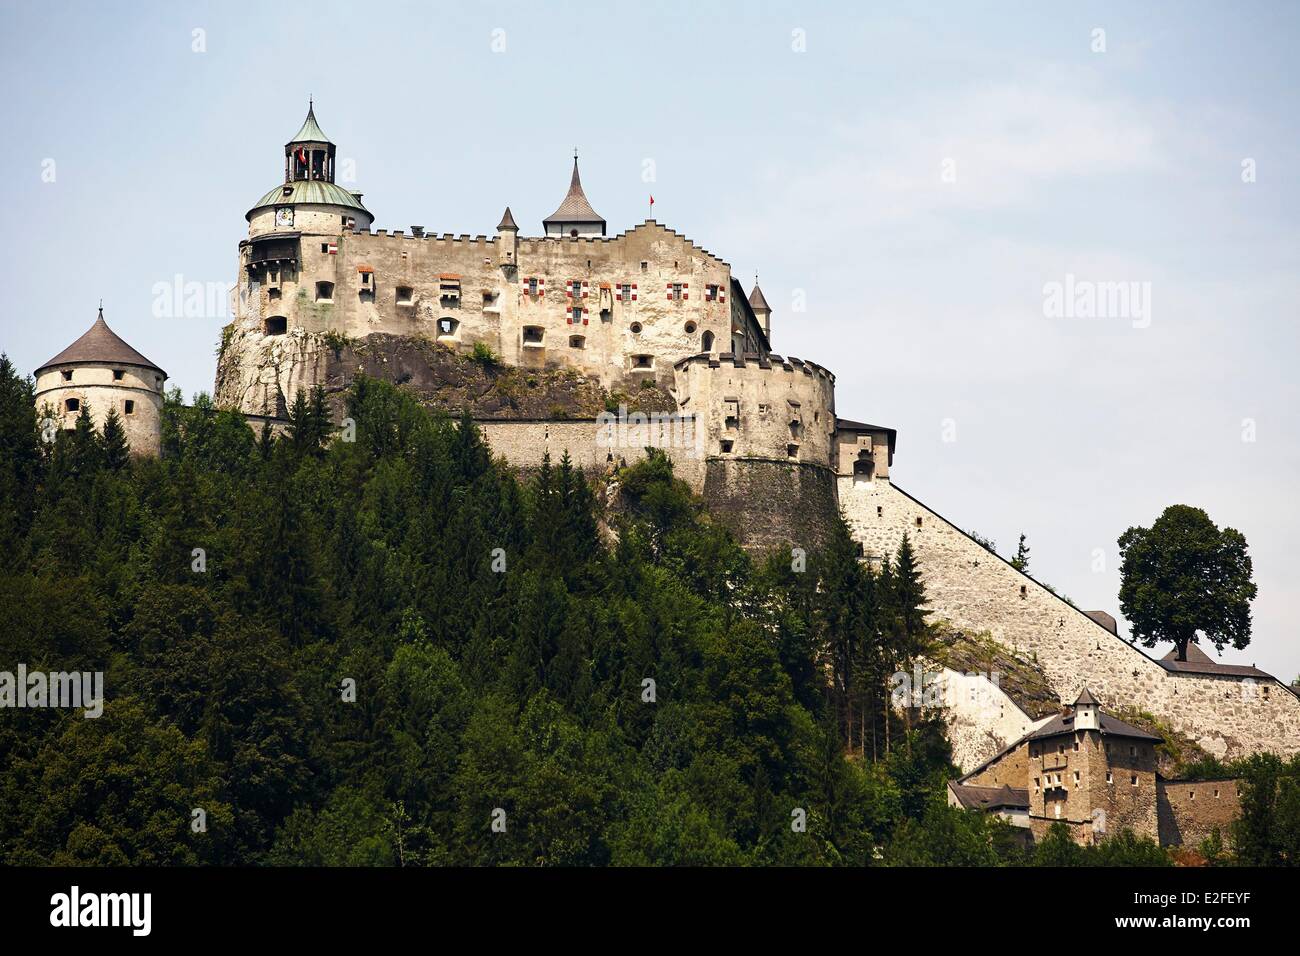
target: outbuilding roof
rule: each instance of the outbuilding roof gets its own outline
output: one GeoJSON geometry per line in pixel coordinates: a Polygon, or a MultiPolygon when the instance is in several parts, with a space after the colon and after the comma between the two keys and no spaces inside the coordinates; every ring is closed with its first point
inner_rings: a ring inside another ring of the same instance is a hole
{"type": "Polygon", "coordinates": [[[1165,669],[1173,672],[1259,678],[1273,680],[1271,675],[1250,665],[1232,665],[1219,662],[1211,658],[1196,644],[1188,644],[1185,661],[1178,661],[1176,648],[1158,662],[1165,669]]]}

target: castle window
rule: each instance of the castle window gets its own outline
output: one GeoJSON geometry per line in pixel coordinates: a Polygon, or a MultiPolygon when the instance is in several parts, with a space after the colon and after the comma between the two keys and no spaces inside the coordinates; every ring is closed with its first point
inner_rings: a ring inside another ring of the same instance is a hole
{"type": "Polygon", "coordinates": [[[264,327],[264,333],[269,336],[286,334],[287,328],[287,319],[283,316],[270,316],[265,320],[264,327]]]}
{"type": "Polygon", "coordinates": [[[918,528],[922,528],[923,520],[921,516],[917,516],[915,520],[916,526],[918,528]]]}
{"type": "Polygon", "coordinates": [[[444,317],[438,320],[437,324],[438,338],[455,337],[459,323],[454,318],[444,317]]]}
{"type": "Polygon", "coordinates": [[[637,322],[632,322],[629,327],[629,331],[633,334],[640,334],[642,331],[642,327],[641,323],[637,322]]]}
{"type": "Polygon", "coordinates": [[[70,398],[65,401],[65,409],[69,412],[76,412],[80,410],[80,403],[78,398],[70,398]]]}
{"type": "Polygon", "coordinates": [[[710,302],[719,301],[719,286],[715,284],[706,284],[705,300],[710,302]]]}
{"type": "Polygon", "coordinates": [[[688,293],[684,291],[687,285],[683,283],[669,283],[667,286],[667,298],[671,301],[681,301],[688,297],[688,293]]]}
{"type": "Polygon", "coordinates": [[[787,445],[787,457],[794,459],[798,459],[799,449],[799,445],[791,443],[787,445]]]}
{"type": "Polygon", "coordinates": [[[1189,800],[1194,801],[1195,797],[1195,791],[1190,789],[1189,794],[1189,800]]]}
{"type": "Polygon", "coordinates": [[[580,306],[574,306],[571,311],[570,324],[581,324],[585,322],[584,315],[584,309],[580,306]]]}
{"type": "Polygon", "coordinates": [[[581,349],[585,348],[585,337],[580,335],[574,335],[569,337],[569,348],[581,349]]]}
{"type": "Polygon", "coordinates": [[[129,399],[124,401],[124,414],[128,416],[134,414],[135,406],[134,401],[129,399]]]}
{"type": "Polygon", "coordinates": [[[539,287],[538,281],[537,277],[530,277],[528,280],[528,294],[531,296],[537,296],[539,287]]]}
{"type": "Polygon", "coordinates": [[[72,381],[73,375],[73,370],[63,370],[61,373],[63,381],[72,381]]]}
{"type": "Polygon", "coordinates": [[[1138,778],[1136,774],[1132,774],[1131,777],[1131,785],[1135,787],[1138,786],[1138,778]]]}
{"type": "Polygon", "coordinates": [[[526,346],[539,346],[543,344],[544,331],[541,327],[535,326],[526,326],[523,330],[523,344],[526,346]]]}
{"type": "Polygon", "coordinates": [[[461,293],[461,283],[459,274],[442,274],[439,278],[439,294],[441,300],[459,304],[461,293]]]}
{"type": "Polygon", "coordinates": [[[714,344],[714,335],[710,330],[703,333],[701,344],[703,352],[712,352],[714,344]]]}
{"type": "Polygon", "coordinates": [[[1220,792],[1218,788],[1215,788],[1213,792],[1214,798],[1219,800],[1220,796],[1220,792]]]}
{"type": "Polygon", "coordinates": [[[123,380],[124,376],[124,370],[114,369],[112,375],[113,373],[113,381],[119,381],[123,380]]]}
{"type": "Polygon", "coordinates": [[[734,445],[732,440],[725,439],[720,441],[720,449],[722,453],[731,453],[734,445]]]}
{"type": "Polygon", "coordinates": [[[877,517],[879,518],[883,517],[883,506],[877,506],[877,517]]]}
{"type": "Polygon", "coordinates": [[[1025,585],[1021,585],[1019,590],[1021,599],[1025,599],[1027,596],[1027,589],[1025,585]]]}
{"type": "Polygon", "coordinates": [[[688,321],[684,327],[685,332],[689,335],[695,333],[696,329],[696,324],[692,321],[688,321]]]}
{"type": "Polygon", "coordinates": [[[652,370],[654,366],[653,363],[653,356],[645,354],[641,354],[632,356],[632,368],[639,370],[652,370]]]}
{"type": "Polygon", "coordinates": [[[636,284],[624,283],[617,287],[616,298],[620,301],[628,302],[629,301],[636,301],[637,297],[637,288],[636,284]]]}
{"type": "Polygon", "coordinates": [[[648,261],[644,260],[640,262],[640,270],[643,274],[648,271],[648,261]]]}
{"type": "Polygon", "coordinates": [[[608,322],[612,320],[612,313],[608,308],[600,310],[599,317],[602,322],[608,322]]]}
{"type": "Polygon", "coordinates": [[[316,284],[316,301],[321,302],[333,302],[334,283],[326,281],[318,281],[316,284]]]}
{"type": "Polygon", "coordinates": [[[1107,771],[1106,778],[1106,784],[1113,784],[1113,775],[1111,771],[1107,771]]]}
{"type": "Polygon", "coordinates": [[[400,286],[396,290],[396,304],[401,305],[411,305],[413,301],[413,288],[400,286]]]}

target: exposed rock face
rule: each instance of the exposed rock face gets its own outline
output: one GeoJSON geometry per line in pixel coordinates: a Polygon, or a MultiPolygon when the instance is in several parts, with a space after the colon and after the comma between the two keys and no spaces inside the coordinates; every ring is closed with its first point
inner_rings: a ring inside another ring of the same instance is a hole
{"type": "Polygon", "coordinates": [[[339,335],[295,330],[283,335],[267,336],[233,329],[218,360],[216,402],[225,407],[259,408],[263,414],[281,417],[299,389],[320,382],[337,411],[343,395],[359,375],[391,381],[412,390],[428,407],[457,414],[466,407],[478,419],[563,419],[590,418],[624,403],[630,410],[675,412],[674,397],[649,381],[628,395],[607,392],[599,383],[571,368],[529,371],[467,356],[422,337],[375,333],[354,340],[339,335]]]}

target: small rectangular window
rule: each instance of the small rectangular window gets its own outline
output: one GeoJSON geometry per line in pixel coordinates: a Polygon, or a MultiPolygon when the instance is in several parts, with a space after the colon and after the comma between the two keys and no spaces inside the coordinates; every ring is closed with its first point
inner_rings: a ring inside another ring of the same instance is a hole
{"type": "Polygon", "coordinates": [[[1136,774],[1131,775],[1131,785],[1135,787],[1138,786],[1138,778],[1136,774]]]}
{"type": "Polygon", "coordinates": [[[65,403],[66,410],[70,412],[76,412],[80,410],[79,398],[68,398],[65,403]]]}
{"type": "Polygon", "coordinates": [[[333,298],[334,283],[326,281],[318,281],[316,284],[316,301],[321,302],[332,302],[333,298]]]}
{"type": "Polygon", "coordinates": [[[524,345],[533,346],[542,345],[545,331],[540,327],[536,326],[526,326],[523,330],[523,341],[524,345]]]}
{"type": "Polygon", "coordinates": [[[123,380],[124,376],[124,370],[114,369],[112,375],[113,373],[113,381],[119,381],[123,380]]]}
{"type": "Polygon", "coordinates": [[[413,301],[413,289],[410,287],[399,286],[396,290],[396,304],[401,305],[411,305],[413,301]]]}
{"type": "Polygon", "coordinates": [[[63,370],[61,373],[63,381],[72,381],[73,374],[72,370],[63,370]]]}
{"type": "Polygon", "coordinates": [[[124,414],[128,416],[134,414],[135,404],[133,400],[128,399],[124,401],[124,414]]]}

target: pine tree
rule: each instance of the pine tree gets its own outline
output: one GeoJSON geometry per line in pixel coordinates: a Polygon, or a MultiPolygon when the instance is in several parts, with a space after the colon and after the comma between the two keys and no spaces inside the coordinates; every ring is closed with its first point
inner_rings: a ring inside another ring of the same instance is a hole
{"type": "Polygon", "coordinates": [[[110,410],[103,427],[103,446],[104,462],[107,468],[113,471],[120,471],[128,464],[130,451],[129,446],[122,423],[115,410],[110,410]]]}
{"type": "Polygon", "coordinates": [[[1029,558],[1030,550],[1026,543],[1026,534],[1020,533],[1016,555],[1009,562],[1015,569],[1026,574],[1029,566],[1029,558]]]}

